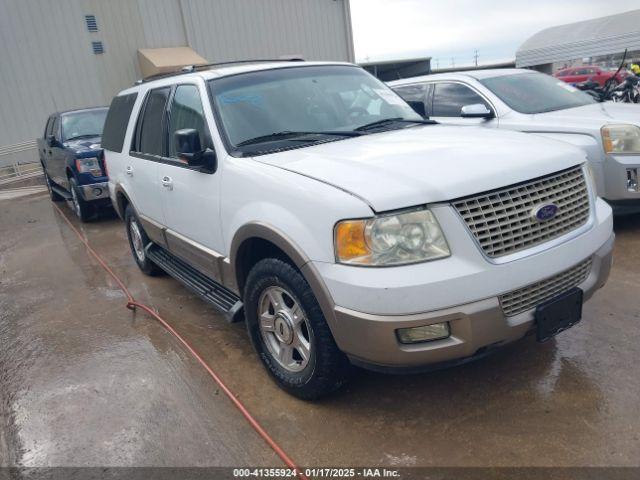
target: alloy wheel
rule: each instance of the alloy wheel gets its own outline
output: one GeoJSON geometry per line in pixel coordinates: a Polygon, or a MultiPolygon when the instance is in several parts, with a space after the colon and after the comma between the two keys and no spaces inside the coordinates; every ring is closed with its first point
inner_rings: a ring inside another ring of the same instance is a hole
{"type": "Polygon", "coordinates": [[[143,263],[146,257],[144,249],[144,243],[142,239],[142,235],[139,227],[135,219],[131,219],[129,226],[130,233],[131,239],[136,257],[138,258],[139,262],[143,263]]]}
{"type": "Polygon", "coordinates": [[[270,286],[261,294],[258,305],[258,321],[261,334],[265,344],[270,354],[282,367],[291,372],[300,372],[308,365],[312,352],[313,339],[309,321],[299,303],[291,294],[281,287],[270,286]]]}
{"type": "Polygon", "coordinates": [[[71,190],[73,207],[75,212],[78,217],[81,217],[81,210],[79,200],[76,191],[76,190],[72,185],[71,190]]]}

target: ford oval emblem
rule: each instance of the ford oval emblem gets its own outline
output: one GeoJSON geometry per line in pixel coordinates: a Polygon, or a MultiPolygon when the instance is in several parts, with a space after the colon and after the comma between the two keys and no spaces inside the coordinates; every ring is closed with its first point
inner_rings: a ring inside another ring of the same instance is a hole
{"type": "Polygon", "coordinates": [[[535,207],[532,209],[531,214],[532,218],[539,222],[544,222],[550,220],[555,217],[558,211],[558,206],[554,204],[544,204],[535,207]]]}

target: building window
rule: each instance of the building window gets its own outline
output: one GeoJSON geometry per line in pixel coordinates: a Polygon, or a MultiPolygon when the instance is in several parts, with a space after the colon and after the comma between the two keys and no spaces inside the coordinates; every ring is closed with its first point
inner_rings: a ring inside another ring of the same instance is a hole
{"type": "Polygon", "coordinates": [[[96,19],[95,15],[85,15],[85,19],[87,28],[89,32],[97,32],[98,28],[96,19]]]}
{"type": "Polygon", "coordinates": [[[98,54],[103,54],[104,52],[104,47],[102,42],[100,41],[93,41],[92,44],[93,53],[97,55],[98,54]]]}

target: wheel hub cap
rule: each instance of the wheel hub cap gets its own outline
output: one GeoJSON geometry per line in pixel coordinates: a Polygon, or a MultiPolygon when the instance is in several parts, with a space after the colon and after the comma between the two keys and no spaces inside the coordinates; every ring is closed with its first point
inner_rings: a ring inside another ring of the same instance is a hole
{"type": "Polygon", "coordinates": [[[132,219],[130,226],[131,238],[135,253],[138,258],[140,262],[144,262],[145,258],[144,246],[141,233],[136,221],[132,219]]]}
{"type": "Polygon", "coordinates": [[[291,320],[286,312],[280,310],[276,315],[274,325],[274,333],[277,339],[281,342],[288,345],[292,344],[293,338],[293,326],[291,320]]]}
{"type": "Polygon", "coordinates": [[[74,208],[75,211],[78,215],[79,217],[80,213],[80,208],[79,203],[75,189],[72,186],[71,190],[72,196],[72,201],[74,208]]]}
{"type": "Polygon", "coordinates": [[[258,317],[260,334],[270,356],[281,366],[291,372],[300,372],[307,366],[312,355],[313,341],[313,333],[310,327],[309,321],[295,297],[282,287],[271,286],[266,288],[262,293],[259,300],[258,317]]]}

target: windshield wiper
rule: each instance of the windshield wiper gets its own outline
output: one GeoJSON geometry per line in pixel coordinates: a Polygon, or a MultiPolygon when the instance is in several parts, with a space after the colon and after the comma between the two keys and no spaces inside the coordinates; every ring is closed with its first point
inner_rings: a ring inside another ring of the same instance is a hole
{"type": "Polygon", "coordinates": [[[433,120],[427,119],[415,119],[417,120],[406,119],[402,117],[393,117],[375,121],[358,127],[353,131],[365,131],[374,128],[394,123],[406,123],[429,124],[436,124],[437,122],[433,120]]]}
{"type": "Polygon", "coordinates": [[[72,137],[67,138],[65,141],[75,140],[76,139],[94,137],[102,135],[100,134],[85,134],[81,135],[77,135],[72,137]]]}
{"type": "Polygon", "coordinates": [[[288,140],[305,141],[305,140],[297,137],[312,135],[328,135],[352,137],[364,135],[364,132],[347,130],[348,131],[282,131],[260,136],[243,141],[237,144],[236,147],[251,145],[265,142],[281,140],[288,140]]]}

